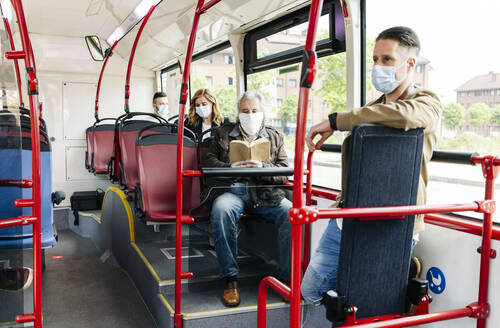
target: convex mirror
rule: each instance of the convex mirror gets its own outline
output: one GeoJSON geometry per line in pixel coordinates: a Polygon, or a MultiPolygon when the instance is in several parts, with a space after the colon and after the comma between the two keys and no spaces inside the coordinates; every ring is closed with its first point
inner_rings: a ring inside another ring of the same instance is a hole
{"type": "Polygon", "coordinates": [[[89,51],[94,61],[103,61],[104,59],[104,55],[102,50],[100,41],[98,37],[98,36],[93,35],[91,36],[85,36],[85,40],[89,51]]]}

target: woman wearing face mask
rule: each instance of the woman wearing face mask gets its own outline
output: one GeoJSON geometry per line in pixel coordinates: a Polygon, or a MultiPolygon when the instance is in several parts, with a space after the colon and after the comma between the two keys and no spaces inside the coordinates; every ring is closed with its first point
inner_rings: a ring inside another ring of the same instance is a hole
{"type": "MultiPolygon", "coordinates": [[[[207,89],[198,89],[195,93],[191,100],[188,116],[184,123],[186,128],[187,128],[194,132],[199,137],[201,137],[202,133],[213,128],[220,126],[225,120],[220,111],[215,96],[207,89]]],[[[214,130],[210,133],[206,133],[202,135],[203,140],[214,135],[214,130]]]]}

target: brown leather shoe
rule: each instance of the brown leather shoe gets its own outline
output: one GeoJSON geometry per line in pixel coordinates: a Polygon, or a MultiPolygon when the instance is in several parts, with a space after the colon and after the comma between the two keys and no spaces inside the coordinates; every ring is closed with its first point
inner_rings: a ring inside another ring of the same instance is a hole
{"type": "Polygon", "coordinates": [[[239,305],[240,303],[240,290],[238,285],[238,281],[230,281],[225,284],[222,300],[225,306],[230,307],[235,307],[239,305]]]}

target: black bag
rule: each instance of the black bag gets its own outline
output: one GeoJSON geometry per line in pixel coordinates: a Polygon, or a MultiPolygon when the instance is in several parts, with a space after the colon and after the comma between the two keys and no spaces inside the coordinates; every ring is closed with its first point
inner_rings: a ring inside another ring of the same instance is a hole
{"type": "Polygon", "coordinates": [[[75,219],[74,221],[74,225],[79,225],[79,220],[78,211],[83,210],[95,210],[101,208],[104,196],[104,192],[99,189],[95,191],[86,191],[76,192],[71,196],[70,200],[75,219]]]}

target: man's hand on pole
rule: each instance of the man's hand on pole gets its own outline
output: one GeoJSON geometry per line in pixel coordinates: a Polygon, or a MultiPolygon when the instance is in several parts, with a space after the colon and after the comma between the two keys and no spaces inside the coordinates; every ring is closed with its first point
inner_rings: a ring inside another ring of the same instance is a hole
{"type": "Polygon", "coordinates": [[[329,120],[325,120],[311,127],[307,136],[306,137],[306,142],[310,151],[314,151],[315,149],[319,149],[322,144],[334,133],[334,130],[331,128],[329,120]],[[313,141],[318,133],[321,137],[315,144],[313,141]]]}

